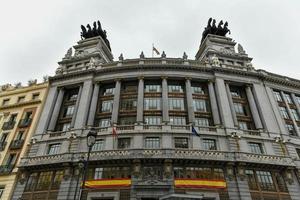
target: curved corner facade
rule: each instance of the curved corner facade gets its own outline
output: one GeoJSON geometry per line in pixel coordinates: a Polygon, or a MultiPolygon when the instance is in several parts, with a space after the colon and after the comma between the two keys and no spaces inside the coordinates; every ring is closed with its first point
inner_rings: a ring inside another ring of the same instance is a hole
{"type": "Polygon", "coordinates": [[[300,81],[288,78],[253,68],[249,57],[240,46],[237,53],[234,48],[235,44],[230,38],[220,36],[208,35],[201,45],[196,56],[196,60],[163,57],[159,58],[150,58],[124,59],[120,57],[119,61],[112,61],[112,56],[104,41],[99,37],[82,40],[74,47],[76,55],[69,55],[62,60],[55,76],[49,79],[49,92],[35,133],[31,141],[31,148],[19,165],[21,173],[14,192],[13,199],[57,199],[64,200],[78,199],[82,175],[79,161],[87,157],[86,135],[91,127],[97,129],[97,138],[91,154],[88,169],[86,186],[83,192],[83,199],[145,200],[156,199],[252,200],[265,199],[300,200],[299,170],[300,164],[300,117],[300,81]]]}

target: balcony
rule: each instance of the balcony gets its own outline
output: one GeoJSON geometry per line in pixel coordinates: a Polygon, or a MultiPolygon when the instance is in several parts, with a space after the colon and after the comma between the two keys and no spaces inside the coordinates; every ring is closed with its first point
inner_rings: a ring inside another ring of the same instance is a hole
{"type": "Polygon", "coordinates": [[[10,149],[15,150],[13,149],[18,149],[22,148],[23,144],[24,144],[24,140],[13,140],[10,145],[10,149]]]}
{"type": "Polygon", "coordinates": [[[3,151],[5,149],[7,142],[6,141],[2,141],[1,143],[0,141],[0,151],[3,151]]]}
{"type": "Polygon", "coordinates": [[[30,126],[30,125],[32,121],[32,119],[30,118],[26,119],[21,119],[19,122],[18,127],[21,128],[27,127],[30,126]]]}
{"type": "Polygon", "coordinates": [[[2,125],[2,130],[10,130],[14,128],[15,122],[16,121],[7,121],[9,122],[4,122],[3,127],[2,125]]]}
{"type": "Polygon", "coordinates": [[[13,168],[13,165],[0,165],[0,175],[6,175],[10,174],[13,168]]]}

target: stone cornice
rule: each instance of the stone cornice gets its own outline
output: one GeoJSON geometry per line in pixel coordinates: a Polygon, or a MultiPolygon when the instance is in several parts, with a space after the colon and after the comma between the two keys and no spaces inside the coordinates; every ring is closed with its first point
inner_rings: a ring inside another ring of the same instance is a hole
{"type": "Polygon", "coordinates": [[[0,111],[6,110],[14,108],[27,106],[31,105],[40,104],[42,102],[39,98],[38,100],[35,100],[25,101],[21,103],[17,103],[8,105],[3,105],[0,107],[0,111]]]}
{"type": "Polygon", "coordinates": [[[20,88],[16,88],[3,91],[0,92],[0,97],[8,96],[17,94],[26,93],[32,91],[43,89],[46,89],[48,86],[48,82],[46,82],[44,83],[34,84],[34,85],[22,87],[20,88]]]}
{"type": "Polygon", "coordinates": [[[299,88],[300,86],[300,80],[295,79],[268,72],[260,69],[258,70],[247,71],[246,68],[244,70],[240,69],[233,69],[234,65],[230,68],[224,67],[213,67],[208,64],[201,62],[193,60],[187,60],[188,65],[184,64],[183,60],[178,58],[166,58],[167,62],[166,64],[162,64],[162,59],[158,58],[154,59],[142,59],[150,61],[150,63],[140,64],[137,62],[141,59],[136,59],[124,60],[121,66],[117,66],[117,62],[108,63],[96,68],[91,69],[74,71],[74,72],[61,75],[54,76],[49,78],[50,82],[63,79],[68,78],[76,77],[92,73],[93,74],[109,73],[128,72],[135,70],[175,70],[173,69],[188,71],[206,72],[214,74],[216,72],[233,75],[238,75],[240,76],[257,78],[261,80],[283,85],[299,88]]]}

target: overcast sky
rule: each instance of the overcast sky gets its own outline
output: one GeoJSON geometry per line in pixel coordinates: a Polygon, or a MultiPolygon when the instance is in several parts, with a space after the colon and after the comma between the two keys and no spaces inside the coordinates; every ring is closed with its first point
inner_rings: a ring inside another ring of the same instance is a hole
{"type": "Polygon", "coordinates": [[[137,58],[142,50],[146,56],[151,57],[152,42],[159,51],[165,50],[168,57],[182,57],[183,51],[187,52],[189,58],[194,59],[200,43],[201,35],[209,17],[229,22],[231,33],[230,37],[242,45],[251,58],[253,56],[253,64],[256,69],[260,68],[275,73],[300,79],[300,22],[300,0],[281,1],[283,0],[253,0],[249,1],[243,0],[184,0],[104,0],[74,1],[51,0],[47,1],[35,0],[18,1],[14,0],[2,0],[0,8],[0,84],[21,82],[27,85],[27,80],[36,78],[42,80],[43,75],[53,75],[58,65],[57,62],[61,60],[68,48],[75,44],[80,38],[80,25],[90,23],[99,19],[103,28],[107,30],[107,34],[110,41],[115,61],[122,52],[125,58],[137,58]]]}

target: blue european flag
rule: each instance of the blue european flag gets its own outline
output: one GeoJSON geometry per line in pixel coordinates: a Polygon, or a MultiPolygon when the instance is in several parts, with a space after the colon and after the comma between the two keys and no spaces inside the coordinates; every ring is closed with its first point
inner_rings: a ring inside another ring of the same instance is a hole
{"type": "Polygon", "coordinates": [[[194,127],[193,125],[192,127],[192,134],[199,137],[201,136],[199,134],[194,127]]]}

